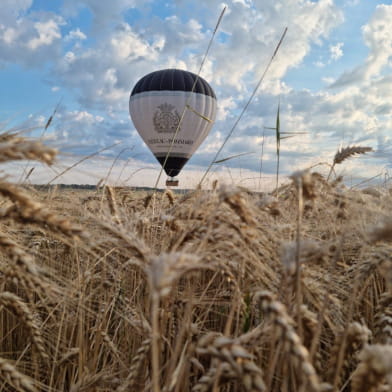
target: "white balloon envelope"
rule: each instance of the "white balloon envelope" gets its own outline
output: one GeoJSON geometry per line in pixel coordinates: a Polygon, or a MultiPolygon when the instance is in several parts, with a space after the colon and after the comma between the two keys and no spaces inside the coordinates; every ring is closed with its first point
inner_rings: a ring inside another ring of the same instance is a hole
{"type": "Polygon", "coordinates": [[[216,117],[217,102],[215,94],[210,85],[202,78],[191,72],[177,69],[165,69],[150,73],[139,80],[134,87],[130,95],[129,108],[131,118],[139,134],[163,167],[165,162],[164,170],[168,176],[173,177],[177,176],[183,167],[207,136],[211,129],[216,117]]]}

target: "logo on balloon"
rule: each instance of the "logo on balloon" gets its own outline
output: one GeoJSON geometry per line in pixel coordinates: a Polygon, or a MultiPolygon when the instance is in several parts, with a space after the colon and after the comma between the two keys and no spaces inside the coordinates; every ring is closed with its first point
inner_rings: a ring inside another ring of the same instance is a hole
{"type": "Polygon", "coordinates": [[[180,116],[177,111],[173,105],[167,103],[163,103],[157,107],[157,109],[154,114],[153,121],[156,132],[161,133],[174,133],[176,132],[180,122],[180,116]]]}

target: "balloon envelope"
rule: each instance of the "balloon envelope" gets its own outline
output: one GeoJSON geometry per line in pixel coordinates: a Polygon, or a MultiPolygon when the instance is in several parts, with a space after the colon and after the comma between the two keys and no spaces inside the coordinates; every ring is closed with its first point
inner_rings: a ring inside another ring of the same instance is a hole
{"type": "Polygon", "coordinates": [[[217,104],[215,93],[209,84],[202,78],[191,72],[177,69],[165,69],[150,73],[139,80],[134,87],[130,96],[129,107],[130,115],[135,126],[140,135],[162,166],[170,150],[164,169],[167,175],[173,177],[178,175],[180,171],[209,133],[215,119],[217,104]]]}

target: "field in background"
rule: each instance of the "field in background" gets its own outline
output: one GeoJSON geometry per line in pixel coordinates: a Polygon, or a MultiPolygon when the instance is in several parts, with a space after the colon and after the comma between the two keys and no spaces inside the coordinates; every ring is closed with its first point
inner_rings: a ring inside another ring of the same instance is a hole
{"type": "MultiPolygon", "coordinates": [[[[349,190],[341,181],[305,171],[294,175],[291,183],[274,194],[251,193],[245,189],[216,183],[213,190],[198,190],[179,195],[169,191],[158,193],[106,187],[95,190],[23,187],[8,183],[4,177],[0,182],[2,229],[0,233],[0,391],[194,391],[265,391],[269,392],[330,391],[392,391],[392,263],[391,258],[392,220],[390,212],[392,197],[388,189],[349,190]]],[[[36,143],[21,149],[22,141],[4,137],[0,142],[20,151],[3,159],[37,159],[50,164],[54,155],[36,143]]]]}

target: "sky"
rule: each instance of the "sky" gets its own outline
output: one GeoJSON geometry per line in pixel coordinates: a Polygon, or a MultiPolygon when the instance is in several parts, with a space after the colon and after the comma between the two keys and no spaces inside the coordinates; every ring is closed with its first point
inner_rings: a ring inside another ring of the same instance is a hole
{"type": "Polygon", "coordinates": [[[343,174],[352,185],[377,179],[388,182],[392,171],[392,0],[163,0],[0,0],[0,126],[2,131],[21,130],[28,136],[38,137],[59,150],[57,162],[50,168],[31,162],[8,165],[3,171],[19,179],[34,166],[29,180],[38,183],[54,182],[95,184],[102,179],[114,185],[154,186],[160,171],[160,166],[136,131],[129,115],[129,95],[136,82],[147,73],[166,68],[178,68],[197,73],[222,9],[227,8],[200,74],[214,89],[218,102],[217,119],[209,135],[180,174],[180,184],[185,187],[196,186],[232,128],[249,99],[268,63],[283,31],[287,27],[287,34],[259,89],[220,154],[219,159],[244,154],[213,166],[206,183],[216,179],[255,189],[267,188],[274,183],[277,161],[275,132],[266,128],[274,127],[279,101],[281,131],[301,133],[281,141],[279,170],[281,181],[294,172],[315,166],[320,172],[327,172],[337,150],[342,147],[356,145],[373,147],[373,152],[347,161],[336,167],[337,174],[343,174]],[[45,133],[43,127],[57,107],[52,124],[45,133]]]}

